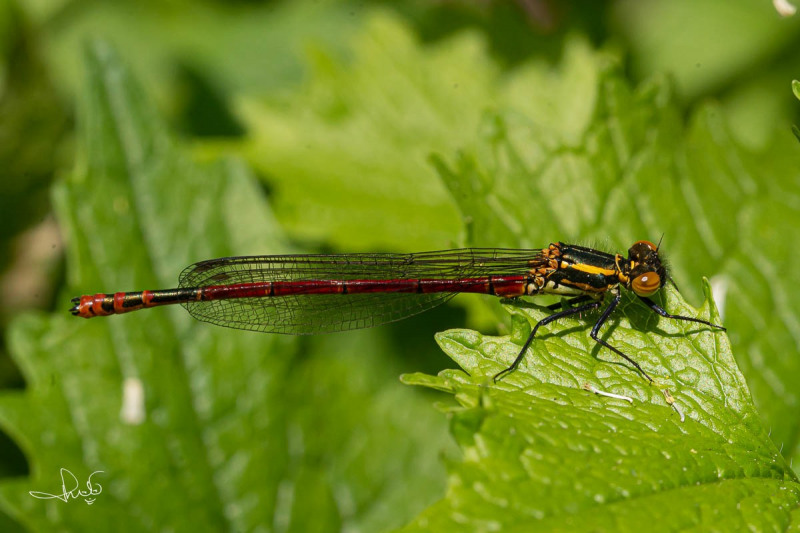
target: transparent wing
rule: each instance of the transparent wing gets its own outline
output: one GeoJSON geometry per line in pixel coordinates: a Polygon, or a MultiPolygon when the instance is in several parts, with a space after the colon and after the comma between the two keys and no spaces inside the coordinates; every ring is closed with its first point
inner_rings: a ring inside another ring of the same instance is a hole
{"type": "MultiPolygon", "coordinates": [[[[412,279],[446,280],[492,276],[524,275],[543,261],[541,250],[473,249],[453,250],[412,254],[360,254],[232,257],[200,262],[189,267],[180,275],[180,288],[189,288],[248,283],[287,281],[407,280],[412,279]]],[[[370,327],[402,319],[435,307],[454,296],[454,292],[424,293],[373,292],[365,294],[294,294],[253,298],[239,298],[183,303],[190,314],[199,320],[233,328],[265,332],[296,334],[314,334],[370,327]]]]}

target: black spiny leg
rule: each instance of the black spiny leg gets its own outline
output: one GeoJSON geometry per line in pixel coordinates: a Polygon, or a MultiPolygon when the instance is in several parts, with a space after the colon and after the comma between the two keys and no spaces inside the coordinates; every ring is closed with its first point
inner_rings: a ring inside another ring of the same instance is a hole
{"type": "Polygon", "coordinates": [[[698,323],[724,331],[726,331],[726,328],[722,326],[714,324],[708,321],[696,318],[670,314],[665,310],[659,306],[649,298],[640,296],[639,299],[647,305],[653,311],[663,317],[677,320],[688,321],[698,323]]]}
{"type": "MultiPolygon", "coordinates": [[[[592,297],[588,295],[581,295],[571,299],[568,299],[566,302],[567,306],[570,306],[588,301],[592,299],[592,297]]],[[[554,304],[547,306],[547,309],[554,311],[556,311],[562,308],[562,301],[554,304]]]]}
{"type": "MultiPolygon", "coordinates": [[[[516,370],[524,357],[527,350],[531,344],[539,328],[561,318],[595,309],[602,304],[602,300],[598,300],[578,307],[567,309],[547,317],[541,320],[536,324],[513,363],[507,368],[503,370],[494,376],[493,381],[496,382],[516,370]]],[[[580,296],[573,301],[584,297],[580,296]]]]}
{"type": "Polygon", "coordinates": [[[654,381],[642,368],[639,364],[627,355],[618,349],[612,346],[602,339],[598,335],[600,329],[621,301],[621,295],[617,287],[614,298],[607,308],[605,309],[600,317],[593,327],[590,334],[591,338],[603,346],[611,350],[629,362],[652,384],[654,381]]]}

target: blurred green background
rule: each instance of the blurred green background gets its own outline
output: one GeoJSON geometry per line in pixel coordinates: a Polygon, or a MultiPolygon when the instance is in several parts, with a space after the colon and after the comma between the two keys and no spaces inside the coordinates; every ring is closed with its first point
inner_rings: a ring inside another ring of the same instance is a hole
{"type": "MultiPolygon", "coordinates": [[[[559,212],[576,209],[575,223],[548,228],[548,218],[534,211],[515,235],[495,237],[440,178],[493,134],[486,114],[511,107],[522,113],[535,108],[542,139],[556,129],[561,140],[580,130],[581,116],[613,103],[592,100],[598,78],[585,73],[613,62],[617,84],[662,84],[678,134],[701,115],[717,126],[708,136],[731,144],[714,156],[734,172],[758,166],[769,176],[716,199],[670,183],[670,175],[653,175],[653,185],[683,196],[681,213],[707,247],[694,249],[677,221],[659,226],[640,202],[643,227],[667,232],[664,248],[673,250],[676,281],[691,302],[700,303],[699,277],[731,272],[736,286],[726,294],[762,311],[769,323],[752,320],[752,332],[731,330],[732,346],[766,422],[787,459],[800,455],[797,393],[789,387],[797,371],[798,317],[794,220],[777,214],[800,208],[799,146],[790,131],[800,114],[789,83],[800,76],[800,16],[782,18],[768,1],[625,0],[604,2],[376,1],[95,2],[38,0],[0,3],[1,100],[0,261],[0,385],[10,399],[29,385],[10,346],[9,324],[23,315],[57,317],[59,335],[43,323],[21,325],[15,350],[42,348],[23,340],[37,335],[50,340],[49,353],[89,346],[89,325],[64,316],[74,291],[132,290],[174,284],[181,267],[214,255],[330,251],[412,251],[468,245],[541,247],[553,240],[606,242],[612,249],[638,238],[658,239],[608,220],[591,183],[550,182],[549,189],[585,190],[586,203],[557,205],[559,212]],[[134,101],[143,103],[127,119],[102,61],[130,68],[134,101]],[[158,176],[141,191],[137,182],[112,191],[85,180],[109,175],[124,162],[130,175],[158,176]],[[747,246],[735,247],[736,233],[715,241],[717,210],[753,230],[747,246]],[[158,154],[159,169],[131,159],[126,139],[151,138],[144,152],[158,154]],[[102,153],[110,126],[98,123],[110,117],[121,123],[119,155],[102,153]],[[748,284],[752,270],[736,275],[739,256],[748,256],[763,277],[748,284]],[[123,197],[150,203],[128,217],[123,197]],[[744,208],[748,194],[758,197],[758,217],[744,208]],[[768,198],[786,202],[771,219],[768,198]],[[240,210],[256,216],[219,216],[208,213],[240,210]],[[222,183],[230,183],[240,201],[227,198],[222,183]],[[770,370],[772,351],[786,358],[770,370]],[[106,96],[91,93],[104,83],[109,88],[106,96]]],[[[259,352],[236,371],[258,373],[265,363],[282,367],[265,378],[289,383],[274,397],[295,407],[258,427],[270,432],[290,468],[275,475],[273,529],[306,530],[302,497],[307,499],[333,529],[378,530],[402,526],[445,492],[443,454],[454,454],[444,418],[430,407],[438,397],[396,383],[400,372],[436,372],[451,365],[432,340],[434,332],[465,325],[502,333],[508,325],[483,303],[465,302],[375,331],[311,339],[253,340],[247,332],[208,333],[171,314],[179,334],[159,333],[174,352],[177,338],[213,336],[213,354],[259,352]],[[335,423],[308,399],[317,396],[348,422],[335,423]],[[398,404],[408,406],[402,423],[384,414],[398,404]],[[417,483],[398,488],[390,480],[411,478],[417,483]],[[325,364],[310,363],[318,352],[328,355],[325,364]],[[308,442],[316,427],[323,442],[308,442]]],[[[18,490],[33,490],[25,475],[54,476],[62,459],[56,455],[33,473],[34,444],[2,435],[0,471],[18,490]]],[[[3,531],[80,523],[79,516],[36,521],[6,498],[0,522],[3,531]]],[[[134,342],[113,327],[95,360],[134,342]]],[[[248,529],[247,510],[227,510],[209,521],[248,529]]],[[[236,409],[237,384],[227,383],[229,402],[212,405],[215,423],[236,409]]],[[[691,167],[692,150],[705,151],[704,138],[686,136],[687,161],[675,160],[675,168],[691,167]]],[[[203,386],[186,379],[187,401],[202,413],[203,386]]],[[[117,416],[119,387],[93,398],[117,416]]],[[[93,456],[84,439],[75,438],[76,457],[93,456]]],[[[261,435],[253,428],[241,440],[256,443],[261,435]]],[[[150,517],[130,530],[160,522],[150,517]]],[[[156,352],[117,358],[159,357],[156,352]]],[[[83,424],[73,411],[71,427],[83,424]]]]}

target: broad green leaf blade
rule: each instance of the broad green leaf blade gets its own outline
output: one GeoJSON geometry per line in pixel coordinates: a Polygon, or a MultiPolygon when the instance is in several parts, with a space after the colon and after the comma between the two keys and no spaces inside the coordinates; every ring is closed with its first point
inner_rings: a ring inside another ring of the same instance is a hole
{"type": "Polygon", "coordinates": [[[496,65],[484,53],[481,38],[476,34],[464,34],[431,47],[422,47],[406,26],[384,12],[367,17],[367,25],[352,37],[352,60],[345,63],[317,49],[311,58],[312,80],[301,90],[262,102],[243,100],[240,115],[253,132],[248,158],[268,177],[275,192],[275,213],[293,236],[308,239],[323,239],[346,251],[365,249],[413,250],[446,248],[459,240],[459,220],[448,195],[426,158],[432,151],[450,153],[475,137],[481,115],[491,103],[491,89],[498,75],[496,65]]]}
{"type": "MultiPolygon", "coordinates": [[[[553,324],[541,329],[520,370],[493,386],[490,377],[510,363],[516,355],[530,328],[522,328],[505,337],[491,337],[460,329],[439,335],[439,344],[468,374],[448,370],[436,378],[422,375],[406,376],[406,382],[450,391],[464,408],[453,410],[452,431],[463,451],[463,462],[451,464],[450,489],[446,498],[421,515],[406,531],[494,530],[529,531],[637,531],[647,517],[656,532],[713,527],[722,530],[786,530],[800,501],[800,483],[762,426],[724,333],[657,317],[632,299],[622,308],[613,326],[607,327],[603,338],[632,356],[657,380],[658,387],[651,386],[631,367],[587,337],[592,317],[553,324]],[[658,388],[667,387],[686,416],[685,422],[666,403],[658,388]],[[583,387],[587,382],[596,390],[630,396],[634,403],[593,394],[583,387]]],[[[534,324],[551,313],[541,307],[515,306],[509,310],[534,324]]],[[[670,289],[665,305],[674,312],[698,317],[697,313],[670,289]]],[[[719,317],[707,305],[698,315],[712,321],[719,317]]]]}
{"type": "MultiPolygon", "coordinates": [[[[305,343],[303,359],[295,359],[296,343],[290,338],[228,330],[194,322],[180,308],[152,310],[89,321],[69,316],[67,294],[63,312],[53,317],[28,316],[11,327],[11,351],[27,379],[27,390],[0,398],[0,422],[30,456],[32,478],[0,484],[0,505],[20,522],[36,530],[253,530],[259,528],[337,530],[341,527],[380,529],[399,526],[442,492],[438,450],[445,446],[441,422],[426,402],[398,383],[395,362],[380,356],[392,350],[374,331],[305,343]],[[35,500],[28,491],[59,492],[59,469],[68,468],[82,482],[95,470],[103,490],[90,509],[83,501],[35,500]]],[[[87,95],[80,121],[87,157],[78,171],[54,191],[60,221],[69,242],[69,278],[76,291],[127,290],[173,286],[181,269],[192,261],[225,255],[287,251],[287,247],[252,176],[234,160],[199,166],[173,138],[140,89],[108,45],[96,44],[87,53],[87,95]]]]}

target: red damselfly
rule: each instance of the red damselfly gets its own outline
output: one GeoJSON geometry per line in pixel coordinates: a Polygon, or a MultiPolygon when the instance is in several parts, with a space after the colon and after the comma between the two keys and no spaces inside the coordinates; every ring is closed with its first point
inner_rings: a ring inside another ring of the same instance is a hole
{"type": "Polygon", "coordinates": [[[86,318],[118,314],[161,305],[181,304],[198,320],[238,329],[287,334],[315,334],[370,327],[402,319],[437,306],[458,293],[480,293],[510,298],[548,294],[569,296],[568,307],[555,304],[549,307],[554,313],[536,323],[512,365],[494,376],[495,381],[515,370],[523,359],[539,328],[561,318],[597,309],[602,306],[608,292],[612,298],[591,329],[590,338],[627,360],[649,381],[654,381],[636,361],[601,338],[599,332],[621,301],[620,287],[630,290],[655,313],[667,318],[698,323],[721,330],[726,328],[701,319],[671,314],[650,299],[667,281],[668,275],[656,245],[648,241],[638,241],[630,247],[627,258],[576,245],[555,243],[544,249],[528,250],[475,248],[408,254],[369,254],[254,256],[221,258],[199,262],[183,270],[176,289],[88,295],[73,299],[72,314],[86,318]]]}

